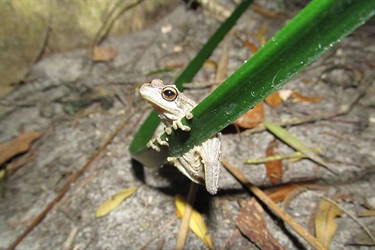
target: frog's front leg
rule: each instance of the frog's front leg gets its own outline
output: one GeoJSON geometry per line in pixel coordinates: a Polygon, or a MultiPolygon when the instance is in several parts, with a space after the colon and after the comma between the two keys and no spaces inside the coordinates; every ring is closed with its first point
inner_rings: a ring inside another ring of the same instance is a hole
{"type": "Polygon", "coordinates": [[[152,139],[148,142],[146,146],[155,150],[158,152],[160,152],[160,148],[159,146],[155,144],[155,142],[156,140],[159,145],[169,146],[169,142],[168,144],[167,139],[166,137],[166,141],[164,141],[161,139],[161,135],[164,133],[160,133],[156,138],[157,139],[152,139]]]}
{"type": "MultiPolygon", "coordinates": [[[[184,131],[189,131],[192,129],[189,126],[182,124],[181,119],[177,119],[179,120],[175,120],[172,122],[172,126],[174,130],[177,130],[179,128],[184,131]]],[[[185,115],[185,118],[188,120],[192,119],[193,117],[192,113],[189,111],[187,111],[185,115]]],[[[170,130],[168,131],[166,130],[167,135],[169,131],[169,134],[171,134],[171,129],[169,128],[170,130]]]]}

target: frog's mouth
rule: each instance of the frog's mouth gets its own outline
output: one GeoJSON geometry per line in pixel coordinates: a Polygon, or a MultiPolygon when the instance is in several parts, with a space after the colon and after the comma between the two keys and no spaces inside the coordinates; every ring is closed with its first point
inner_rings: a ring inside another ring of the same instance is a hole
{"type": "Polygon", "coordinates": [[[174,110],[176,109],[172,106],[166,106],[165,104],[161,103],[157,103],[150,97],[145,95],[143,96],[146,101],[153,106],[154,109],[159,113],[168,113],[172,114],[174,112],[178,112],[178,110],[174,110]]]}
{"type": "Polygon", "coordinates": [[[146,101],[153,107],[158,114],[160,118],[163,122],[168,122],[166,123],[171,124],[173,121],[178,119],[179,118],[175,115],[180,111],[176,109],[176,107],[167,106],[161,103],[155,103],[153,99],[151,100],[147,97],[149,96],[143,96],[146,101]]]}

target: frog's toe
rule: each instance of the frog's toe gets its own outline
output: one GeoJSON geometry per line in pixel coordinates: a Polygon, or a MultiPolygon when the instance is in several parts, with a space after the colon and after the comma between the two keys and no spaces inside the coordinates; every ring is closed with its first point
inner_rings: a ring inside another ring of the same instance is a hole
{"type": "Polygon", "coordinates": [[[155,139],[151,140],[145,145],[149,148],[151,148],[157,151],[158,152],[160,152],[160,146],[159,148],[156,144],[155,146],[155,139]]]}
{"type": "Polygon", "coordinates": [[[190,120],[191,119],[193,118],[193,114],[190,112],[185,115],[186,119],[190,120]]]}

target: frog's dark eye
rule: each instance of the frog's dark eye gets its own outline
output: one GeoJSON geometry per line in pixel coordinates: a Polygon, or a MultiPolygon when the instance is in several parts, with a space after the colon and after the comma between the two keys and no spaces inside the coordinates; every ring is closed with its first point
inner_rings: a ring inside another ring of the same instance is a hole
{"type": "Polygon", "coordinates": [[[168,86],[166,87],[162,90],[162,96],[165,100],[169,101],[173,101],[177,98],[178,94],[178,93],[177,89],[168,86]]]}

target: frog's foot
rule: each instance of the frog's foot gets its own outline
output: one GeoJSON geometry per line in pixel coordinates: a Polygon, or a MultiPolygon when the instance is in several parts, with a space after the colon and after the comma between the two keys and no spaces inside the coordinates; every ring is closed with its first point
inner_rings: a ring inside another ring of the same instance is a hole
{"type": "Polygon", "coordinates": [[[174,130],[177,130],[179,128],[184,131],[189,131],[192,129],[189,126],[182,124],[181,120],[175,120],[177,121],[173,121],[172,126],[174,130]]]}
{"type": "Polygon", "coordinates": [[[151,148],[157,151],[158,152],[160,152],[160,147],[155,144],[155,141],[157,140],[153,139],[151,140],[145,145],[149,148],[151,148]]]}
{"type": "Polygon", "coordinates": [[[148,148],[151,148],[157,151],[158,152],[160,152],[160,148],[155,142],[155,141],[160,145],[169,146],[169,143],[167,141],[163,141],[160,137],[159,135],[156,139],[153,139],[148,142],[147,145],[148,148]]]}
{"type": "Polygon", "coordinates": [[[160,137],[159,135],[156,139],[156,140],[160,145],[169,146],[169,144],[166,139],[165,141],[160,138],[160,137]]]}

